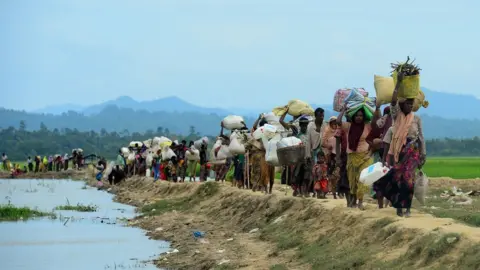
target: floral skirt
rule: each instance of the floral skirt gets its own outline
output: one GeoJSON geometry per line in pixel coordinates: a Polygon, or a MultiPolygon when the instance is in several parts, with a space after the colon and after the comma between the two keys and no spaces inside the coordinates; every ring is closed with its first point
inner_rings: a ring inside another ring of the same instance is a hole
{"type": "Polygon", "coordinates": [[[420,151],[418,143],[407,143],[403,148],[399,156],[400,162],[393,167],[386,175],[374,183],[373,187],[378,197],[379,196],[383,196],[392,202],[392,206],[396,208],[410,208],[411,206],[414,193],[414,185],[415,173],[420,163],[420,151]]]}

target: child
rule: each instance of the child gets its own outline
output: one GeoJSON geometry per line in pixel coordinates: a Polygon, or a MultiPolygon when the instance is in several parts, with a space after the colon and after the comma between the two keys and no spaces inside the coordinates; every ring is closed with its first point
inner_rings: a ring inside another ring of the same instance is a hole
{"type": "Polygon", "coordinates": [[[168,165],[171,177],[171,179],[173,182],[177,182],[178,178],[177,177],[177,167],[178,163],[175,156],[173,157],[172,157],[168,165]]]}
{"type": "Polygon", "coordinates": [[[328,169],[323,152],[319,151],[317,155],[317,162],[313,167],[312,172],[312,176],[314,181],[314,188],[316,195],[317,193],[317,198],[321,198],[325,199],[328,192],[328,182],[327,173],[328,169]]]}

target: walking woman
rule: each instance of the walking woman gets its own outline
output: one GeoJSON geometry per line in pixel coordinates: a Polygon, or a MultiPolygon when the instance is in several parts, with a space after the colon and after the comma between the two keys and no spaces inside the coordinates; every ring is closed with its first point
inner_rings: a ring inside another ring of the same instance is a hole
{"type": "Polygon", "coordinates": [[[393,165],[391,169],[387,175],[374,183],[375,190],[379,190],[392,204],[397,210],[397,216],[411,216],[410,210],[414,193],[414,182],[417,168],[419,169],[425,164],[426,158],[426,149],[422,126],[421,118],[412,111],[413,107],[414,99],[398,99],[398,90],[399,84],[403,79],[404,75],[399,72],[397,84],[392,97],[391,108],[391,112],[394,122],[391,141],[389,148],[388,156],[389,164],[393,165]],[[402,209],[406,209],[405,214],[402,209]]]}
{"type": "MultiPolygon", "coordinates": [[[[272,193],[273,186],[274,182],[274,167],[267,163],[265,157],[266,151],[261,141],[252,138],[247,145],[250,155],[249,159],[251,166],[251,177],[253,186],[252,189],[255,193],[256,190],[263,190],[267,193],[272,193]]],[[[265,119],[263,119],[263,115],[260,115],[256,121],[253,126],[252,133],[258,128],[256,127],[261,127],[267,123],[265,119]]]]}
{"type": "Polygon", "coordinates": [[[349,207],[357,207],[363,210],[363,200],[364,194],[368,191],[368,187],[359,182],[359,179],[361,171],[373,163],[369,147],[370,147],[366,140],[371,130],[371,125],[365,116],[365,113],[363,108],[356,111],[352,116],[351,122],[346,122],[342,123],[342,119],[347,109],[345,105],[337,119],[337,123],[347,133],[347,176],[349,181],[350,191],[349,207]]]}

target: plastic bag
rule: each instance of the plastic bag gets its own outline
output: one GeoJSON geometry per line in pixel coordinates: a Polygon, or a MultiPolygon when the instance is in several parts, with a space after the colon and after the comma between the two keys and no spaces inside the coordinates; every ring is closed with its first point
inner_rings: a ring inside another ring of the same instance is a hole
{"type": "Polygon", "coordinates": [[[303,144],[302,143],[302,141],[296,137],[291,136],[289,137],[283,138],[278,141],[277,144],[277,149],[281,149],[287,147],[295,146],[303,144]]]}
{"type": "Polygon", "coordinates": [[[275,126],[268,124],[263,125],[265,126],[259,127],[257,128],[252,135],[254,139],[260,139],[263,137],[270,139],[274,137],[276,132],[277,132],[277,128],[275,126]]]}
{"type": "Polygon", "coordinates": [[[153,159],[153,155],[152,153],[148,153],[146,159],[146,164],[148,168],[152,163],[153,159]]]}
{"type": "Polygon", "coordinates": [[[172,141],[168,138],[163,136],[159,137],[154,137],[152,141],[152,145],[155,146],[159,146],[166,142],[170,142],[172,141]]]}
{"type": "Polygon", "coordinates": [[[235,129],[239,129],[245,126],[244,122],[245,122],[244,118],[240,116],[232,115],[225,117],[222,122],[224,127],[225,128],[231,130],[235,129]]]}
{"type": "Polygon", "coordinates": [[[121,152],[124,156],[128,156],[130,152],[128,148],[127,147],[123,147],[121,148],[121,152]]]}
{"type": "MultiPolygon", "coordinates": [[[[420,90],[420,75],[412,75],[410,76],[404,76],[404,78],[400,84],[398,88],[398,97],[403,98],[415,98],[418,94],[420,90]]],[[[395,70],[392,75],[394,83],[395,86],[397,82],[397,73],[395,70]]]]}
{"type": "MultiPolygon", "coordinates": [[[[351,94],[352,90],[353,89],[345,88],[344,89],[340,89],[335,92],[333,105],[333,109],[339,113],[342,109],[345,103],[346,98],[351,94]]],[[[368,93],[365,89],[361,88],[356,88],[356,89],[359,93],[365,97],[368,97],[368,93]]]]}
{"type": "Polygon", "coordinates": [[[269,124],[274,125],[278,123],[279,123],[280,117],[276,115],[272,112],[268,112],[270,113],[265,113],[263,116],[263,117],[267,122],[269,124]]]}
{"type": "Polygon", "coordinates": [[[236,138],[238,137],[234,137],[234,138],[230,140],[230,143],[228,148],[231,154],[236,155],[240,154],[244,154],[245,152],[245,146],[239,142],[240,141],[236,138]]]}
{"type": "Polygon", "coordinates": [[[162,160],[168,160],[172,158],[172,157],[176,157],[175,153],[174,152],[169,146],[165,146],[162,150],[161,154],[162,158],[162,160]]]}
{"type": "Polygon", "coordinates": [[[229,147],[225,145],[221,145],[221,146],[216,156],[216,159],[219,160],[225,159],[229,158],[233,156],[229,149],[229,147]]]}
{"type": "Polygon", "coordinates": [[[196,161],[200,159],[200,154],[198,149],[197,149],[193,146],[192,145],[191,150],[194,153],[191,153],[188,149],[186,152],[186,156],[187,160],[192,160],[196,161]]]}
{"type": "Polygon", "coordinates": [[[130,142],[129,146],[132,147],[140,147],[144,144],[142,142],[138,141],[134,141],[130,142]]]}
{"type": "Polygon", "coordinates": [[[203,145],[208,145],[209,141],[208,137],[204,137],[194,142],[194,144],[195,148],[200,149],[201,149],[202,144],[203,145]]]}
{"type": "Polygon", "coordinates": [[[129,153],[128,157],[127,158],[128,161],[134,161],[135,159],[135,154],[133,153],[129,153]]]}
{"type": "Polygon", "coordinates": [[[277,154],[277,143],[281,140],[281,136],[278,134],[267,143],[266,152],[266,162],[269,164],[273,166],[280,166],[277,154]]]}
{"type": "Polygon", "coordinates": [[[286,110],[290,115],[294,116],[307,115],[311,115],[315,114],[313,109],[309,104],[305,102],[300,100],[294,99],[295,100],[290,100],[287,105],[289,107],[282,106],[275,108],[271,111],[275,114],[273,115],[279,116],[283,115],[286,110]]]}
{"type": "Polygon", "coordinates": [[[143,141],[143,144],[148,148],[152,147],[152,143],[154,141],[151,139],[150,139],[143,141]]]}
{"type": "Polygon", "coordinates": [[[429,180],[425,173],[422,171],[418,171],[415,180],[414,194],[416,199],[423,205],[425,205],[425,198],[428,190],[428,186],[429,180]]]}

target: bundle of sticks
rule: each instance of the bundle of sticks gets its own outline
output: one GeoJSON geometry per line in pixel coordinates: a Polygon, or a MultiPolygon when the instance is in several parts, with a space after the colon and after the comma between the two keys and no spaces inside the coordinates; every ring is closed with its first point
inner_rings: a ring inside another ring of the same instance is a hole
{"type": "Polygon", "coordinates": [[[401,72],[406,76],[419,75],[421,68],[420,70],[419,66],[414,64],[415,60],[415,59],[411,62],[409,64],[410,58],[411,57],[407,57],[407,61],[404,63],[399,63],[399,62],[391,64],[392,70],[393,68],[392,73],[396,71],[397,73],[401,72]]]}

